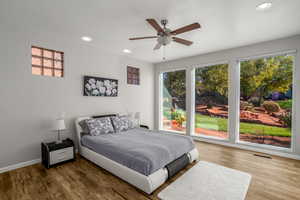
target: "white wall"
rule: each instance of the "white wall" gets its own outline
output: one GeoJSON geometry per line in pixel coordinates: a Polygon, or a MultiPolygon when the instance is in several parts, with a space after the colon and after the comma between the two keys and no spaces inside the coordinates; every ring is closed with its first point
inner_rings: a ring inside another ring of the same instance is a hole
{"type": "Polygon", "coordinates": [[[61,38],[56,35],[51,33],[47,34],[31,32],[4,32],[2,28],[0,35],[0,129],[0,168],[22,162],[40,158],[40,143],[44,140],[48,141],[56,138],[57,134],[53,133],[49,128],[50,121],[60,116],[62,112],[66,112],[66,123],[69,131],[63,136],[73,138],[75,132],[73,120],[78,116],[117,112],[141,112],[142,123],[146,124],[153,128],[153,119],[154,105],[153,101],[154,87],[154,72],[152,64],[147,63],[132,59],[124,56],[107,53],[103,50],[106,47],[95,47],[90,44],[84,43],[78,38],[72,40],[67,37],[61,38]],[[65,78],[57,78],[31,75],[31,45],[35,45],[56,50],[64,51],[65,55],[65,78]],[[83,75],[92,75],[102,77],[117,79],[119,80],[119,93],[118,97],[84,97],[82,90],[83,75]],[[140,68],[141,76],[141,84],[138,86],[126,84],[126,65],[136,66],[140,68]]]}
{"type": "MultiPolygon", "coordinates": [[[[230,79],[229,103],[229,112],[230,118],[229,131],[232,136],[229,141],[222,141],[203,139],[202,140],[216,143],[254,150],[259,150],[268,153],[272,153],[300,159],[300,124],[298,123],[300,119],[300,41],[300,35],[296,36],[277,40],[231,49],[185,58],[172,61],[155,64],[155,91],[156,89],[155,96],[155,128],[158,129],[159,125],[158,121],[159,117],[159,74],[164,71],[186,68],[187,70],[187,97],[192,95],[189,89],[193,87],[191,73],[194,67],[209,64],[221,62],[225,62],[229,63],[230,71],[230,79]],[[238,98],[239,100],[238,92],[233,90],[234,86],[239,82],[238,78],[234,78],[237,74],[238,64],[237,59],[268,54],[272,53],[289,51],[290,50],[297,50],[294,75],[294,88],[293,92],[294,98],[294,105],[293,113],[294,111],[293,136],[293,146],[292,151],[286,151],[252,148],[251,146],[239,145],[235,144],[235,137],[238,133],[237,124],[238,118],[237,113],[238,98]]],[[[187,118],[187,124],[193,124],[189,122],[193,113],[187,108],[188,115],[187,118]]],[[[193,99],[187,98],[187,106],[191,105],[193,103],[193,99]]],[[[192,133],[190,130],[188,127],[188,134],[192,133]]]]}

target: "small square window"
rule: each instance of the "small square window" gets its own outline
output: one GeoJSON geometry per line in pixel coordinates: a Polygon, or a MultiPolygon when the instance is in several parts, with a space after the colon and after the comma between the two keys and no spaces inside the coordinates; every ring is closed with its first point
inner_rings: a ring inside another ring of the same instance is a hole
{"type": "Polygon", "coordinates": [[[127,84],[139,85],[140,83],[140,77],[139,68],[131,67],[132,66],[127,66],[127,84]]]}
{"type": "Polygon", "coordinates": [[[32,74],[35,75],[49,76],[56,77],[63,77],[64,66],[64,62],[63,57],[64,59],[64,53],[59,51],[42,48],[33,46],[31,47],[32,59],[32,74]]]}

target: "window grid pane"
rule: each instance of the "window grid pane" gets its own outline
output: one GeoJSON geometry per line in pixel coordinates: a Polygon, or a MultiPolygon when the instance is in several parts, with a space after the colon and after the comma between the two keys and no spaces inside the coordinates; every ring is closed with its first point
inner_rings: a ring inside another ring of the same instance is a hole
{"type": "Polygon", "coordinates": [[[218,65],[208,66],[206,67],[196,68],[195,73],[195,119],[194,136],[206,136],[213,137],[221,139],[228,139],[229,136],[228,131],[228,64],[220,64],[218,65]]]}
{"type": "Polygon", "coordinates": [[[42,68],[38,67],[32,67],[32,74],[35,75],[42,75],[42,68]]]}
{"type": "Polygon", "coordinates": [[[292,121],[293,81],[293,73],[294,57],[288,55],[286,56],[274,56],[256,59],[247,60],[240,62],[240,119],[239,140],[244,142],[287,148],[291,148],[292,128],[292,121]]]}
{"type": "Polygon", "coordinates": [[[161,79],[162,87],[162,114],[161,112],[162,118],[162,130],[173,131],[179,133],[186,133],[186,70],[180,70],[178,71],[166,72],[162,73],[161,79]]]}
{"type": "Polygon", "coordinates": [[[32,51],[32,55],[41,56],[42,54],[42,50],[38,48],[34,48],[33,46],[32,51]]]}

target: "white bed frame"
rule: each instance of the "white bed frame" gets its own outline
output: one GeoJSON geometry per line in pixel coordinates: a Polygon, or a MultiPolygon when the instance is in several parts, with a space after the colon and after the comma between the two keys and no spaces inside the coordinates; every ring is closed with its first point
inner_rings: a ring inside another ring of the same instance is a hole
{"type": "MultiPolygon", "coordinates": [[[[82,130],[78,123],[82,120],[92,118],[90,117],[80,117],[75,120],[76,129],[77,133],[78,147],[79,154],[92,162],[108,171],[129,183],[140,189],[148,194],[150,194],[167,180],[168,176],[167,168],[160,169],[148,176],[146,176],[116,162],[101,155],[81,145],[81,134],[82,130]]],[[[190,164],[194,161],[198,160],[198,152],[196,148],[188,153],[190,164]]]]}

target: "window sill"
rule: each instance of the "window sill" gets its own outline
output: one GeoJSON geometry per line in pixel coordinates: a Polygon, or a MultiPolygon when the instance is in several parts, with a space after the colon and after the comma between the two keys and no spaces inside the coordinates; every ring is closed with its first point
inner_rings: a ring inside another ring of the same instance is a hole
{"type": "Polygon", "coordinates": [[[295,155],[291,148],[290,149],[279,147],[272,147],[264,145],[262,146],[258,144],[249,143],[249,142],[238,141],[235,143],[233,143],[228,140],[223,140],[211,138],[201,137],[197,137],[193,136],[193,139],[196,141],[204,142],[213,144],[226,146],[236,148],[250,151],[254,152],[258,152],[282,157],[289,158],[293,159],[300,160],[300,156],[299,155],[295,155]]]}
{"type": "Polygon", "coordinates": [[[191,136],[195,138],[201,138],[213,140],[221,141],[225,141],[229,142],[229,138],[223,138],[212,136],[203,135],[192,133],[191,136]]]}
{"type": "Polygon", "coordinates": [[[264,149],[277,151],[281,152],[290,153],[294,152],[292,150],[292,148],[287,148],[275,146],[268,145],[264,144],[260,144],[254,143],[243,141],[238,140],[236,143],[236,144],[241,145],[253,147],[259,149],[264,149]]]}
{"type": "Polygon", "coordinates": [[[167,130],[159,129],[161,130],[157,130],[162,133],[176,134],[182,135],[186,135],[186,132],[183,132],[171,130],[167,130]]]}

